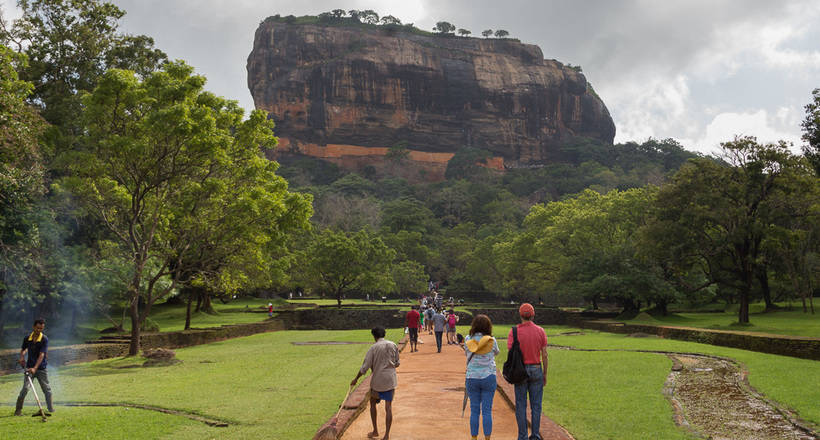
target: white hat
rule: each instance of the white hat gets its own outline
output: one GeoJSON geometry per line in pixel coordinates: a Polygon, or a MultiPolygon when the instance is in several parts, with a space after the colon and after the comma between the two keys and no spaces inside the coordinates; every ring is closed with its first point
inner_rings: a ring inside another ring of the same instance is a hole
{"type": "Polygon", "coordinates": [[[272,302],[271,304],[269,301],[268,306],[272,306],[272,302]]]}

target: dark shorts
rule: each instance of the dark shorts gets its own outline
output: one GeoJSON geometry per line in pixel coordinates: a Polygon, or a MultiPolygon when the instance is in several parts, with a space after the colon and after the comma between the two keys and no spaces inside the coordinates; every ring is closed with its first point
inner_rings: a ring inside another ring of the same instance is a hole
{"type": "Polygon", "coordinates": [[[418,328],[409,328],[409,338],[411,342],[417,342],[418,340],[418,328]]]}
{"type": "Polygon", "coordinates": [[[381,400],[388,401],[392,401],[394,396],[394,390],[395,389],[387,391],[382,392],[378,392],[374,390],[371,390],[372,396],[377,397],[376,402],[377,403],[381,401],[381,400]]]}

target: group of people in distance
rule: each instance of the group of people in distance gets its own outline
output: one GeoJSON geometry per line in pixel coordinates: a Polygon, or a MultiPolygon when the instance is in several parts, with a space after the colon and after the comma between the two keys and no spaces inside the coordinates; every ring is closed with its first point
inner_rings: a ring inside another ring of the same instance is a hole
{"type": "Polygon", "coordinates": [[[444,333],[446,333],[447,345],[453,345],[458,344],[456,337],[456,325],[459,321],[459,317],[452,308],[446,311],[423,303],[418,311],[416,306],[411,306],[411,310],[406,315],[405,320],[408,337],[411,349],[411,353],[418,351],[419,332],[423,330],[435,335],[437,350],[440,354],[442,346],[444,333]]]}
{"type": "MultiPolygon", "coordinates": [[[[480,420],[485,440],[491,438],[493,424],[492,409],[497,383],[497,367],[495,358],[500,352],[497,341],[492,333],[493,325],[488,315],[480,314],[474,317],[467,337],[455,336],[455,322],[452,326],[453,343],[462,346],[467,360],[465,379],[465,388],[470,401],[470,428],[472,439],[478,438],[480,420]]],[[[541,440],[540,428],[543,388],[547,382],[548,359],[547,352],[547,338],[544,329],[533,322],[535,311],[530,303],[522,303],[519,308],[520,324],[514,327],[528,377],[523,382],[514,384],[515,392],[515,414],[518,432],[517,440],[541,440]],[[531,428],[529,437],[526,411],[528,397],[531,414],[531,428]]],[[[350,385],[355,385],[360,377],[372,370],[370,397],[370,413],[373,430],[367,436],[372,438],[379,437],[377,422],[377,404],[384,399],[386,415],[384,440],[388,440],[392,422],[392,403],[397,382],[396,368],[400,365],[398,346],[394,342],[385,340],[385,328],[377,327],[370,330],[376,342],[371,346],[357,375],[350,385]]],[[[413,306],[406,316],[411,353],[417,351],[418,334],[422,314],[413,306]]],[[[444,315],[437,308],[432,317],[424,320],[430,323],[437,339],[437,350],[441,352],[441,336],[444,326],[444,315]]],[[[513,348],[513,328],[507,338],[507,349],[513,348]]],[[[450,316],[456,315],[450,310],[450,316]]]]}

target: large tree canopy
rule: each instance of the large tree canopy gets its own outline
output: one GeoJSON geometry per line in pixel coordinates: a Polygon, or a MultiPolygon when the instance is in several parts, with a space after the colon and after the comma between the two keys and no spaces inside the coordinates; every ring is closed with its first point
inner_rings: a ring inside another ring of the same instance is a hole
{"type": "Polygon", "coordinates": [[[273,175],[276,166],[261,159],[260,147],[272,147],[275,143],[270,123],[262,112],[256,110],[247,121],[242,119],[242,111],[236,104],[203,91],[205,78],[193,74],[193,69],[182,62],[174,62],[142,80],[132,71],[113,69],[104,75],[92,93],[85,96],[83,150],[66,154],[65,162],[71,164],[72,176],[62,179],[62,185],[73,193],[88,211],[104,224],[130,263],[131,268],[128,295],[132,328],[131,354],[136,354],[139,346],[139,329],[156,301],[170,294],[183,277],[205,279],[207,273],[217,279],[237,256],[248,248],[262,246],[268,239],[256,235],[266,232],[279,242],[278,234],[304,224],[310,214],[309,199],[288,193],[285,181],[273,175]]]}

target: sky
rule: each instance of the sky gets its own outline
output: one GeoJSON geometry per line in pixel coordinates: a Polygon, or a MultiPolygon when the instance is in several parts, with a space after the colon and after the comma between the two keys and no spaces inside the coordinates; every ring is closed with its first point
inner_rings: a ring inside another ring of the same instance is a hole
{"type": "MultiPolygon", "coordinates": [[[[183,59],[208,78],[208,88],[215,93],[237,101],[248,110],[254,106],[247,86],[246,61],[252,47],[254,32],[263,19],[272,15],[313,15],[334,9],[372,9],[381,15],[391,15],[427,31],[443,19],[478,36],[483,29],[505,29],[525,43],[538,45],[546,58],[579,66],[609,109],[616,125],[616,142],[643,141],[649,138],[674,138],[690,150],[713,154],[721,144],[737,135],[755,135],[761,142],[792,141],[796,152],[803,143],[800,125],[814,88],[820,88],[820,0],[505,0],[351,0],[346,2],[323,0],[112,0],[128,13],[121,22],[121,32],[149,35],[173,59],[183,59]]],[[[7,17],[15,18],[14,0],[0,0],[7,17]]]]}

